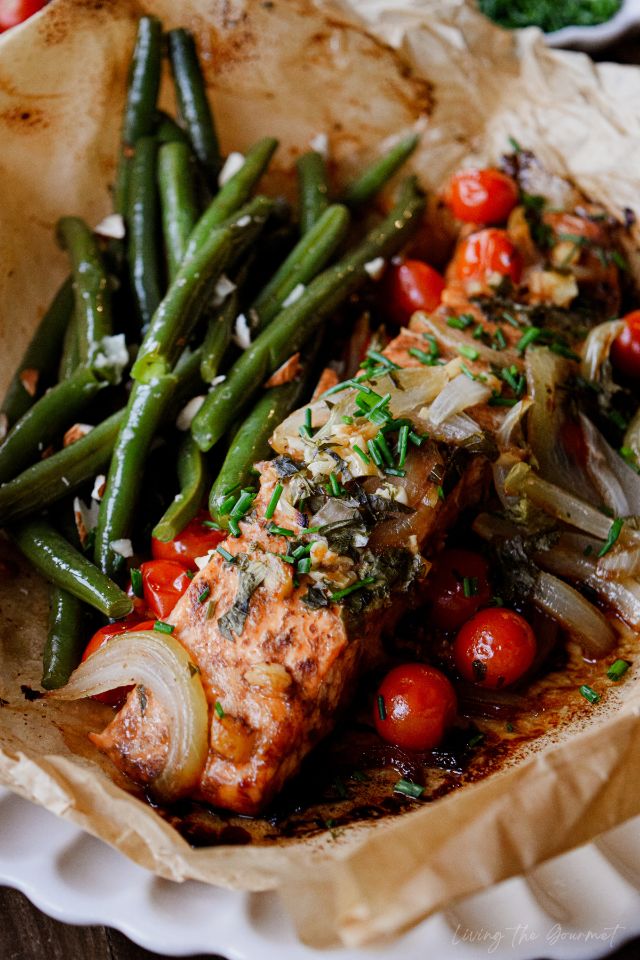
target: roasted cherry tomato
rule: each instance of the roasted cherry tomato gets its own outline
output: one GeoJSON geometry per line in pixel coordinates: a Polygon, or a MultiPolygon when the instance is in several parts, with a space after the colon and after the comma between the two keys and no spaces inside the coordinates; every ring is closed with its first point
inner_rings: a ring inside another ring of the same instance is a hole
{"type": "Polygon", "coordinates": [[[451,548],[443,551],[436,560],[435,567],[428,579],[429,620],[435,627],[445,630],[456,630],[489,601],[491,594],[488,562],[479,554],[465,549],[451,548]]]}
{"type": "Polygon", "coordinates": [[[458,245],[451,266],[451,274],[453,278],[465,283],[470,281],[491,287],[501,277],[509,277],[515,285],[519,282],[522,271],[522,256],[510,239],[506,231],[494,228],[487,228],[471,234],[458,245]]]}
{"type": "Polygon", "coordinates": [[[195,568],[195,558],[205,556],[209,550],[213,550],[226,536],[226,532],[216,530],[206,525],[211,523],[211,518],[205,511],[201,511],[182,531],[175,539],[165,542],[152,538],[151,545],[152,557],[157,560],[175,560],[190,568],[195,568]]]}
{"type": "Polygon", "coordinates": [[[479,611],[461,628],[455,640],[453,649],[456,666],[464,678],[486,687],[497,688],[512,684],[522,677],[532,665],[536,651],[536,640],[532,628],[521,615],[508,609],[495,607],[479,611]]]}
{"type": "Polygon", "coordinates": [[[434,311],[440,303],[445,284],[444,278],[432,267],[420,260],[406,260],[401,263],[391,265],[385,277],[385,292],[389,309],[395,321],[401,325],[407,325],[414,312],[420,310],[428,312],[434,311]]]}
{"type": "Polygon", "coordinates": [[[461,221],[483,224],[496,224],[504,222],[518,202],[519,192],[516,182],[510,177],[493,167],[484,169],[466,169],[454,174],[450,181],[446,195],[446,201],[454,216],[461,221]]]}
{"type": "Polygon", "coordinates": [[[457,702],[453,687],[445,675],[438,670],[425,664],[413,663],[396,667],[387,674],[378,689],[374,706],[374,720],[377,731],[383,739],[404,749],[420,751],[433,749],[440,743],[446,730],[456,718],[457,702]]]}
{"type": "Polygon", "coordinates": [[[0,0],[0,32],[4,31],[21,23],[40,10],[46,4],[47,0],[0,0]]]}
{"type": "Polygon", "coordinates": [[[640,376],[640,310],[629,313],[624,317],[625,327],[611,345],[610,356],[615,369],[626,377],[633,378],[640,376]]]}
{"type": "MultiPolygon", "coordinates": [[[[154,621],[137,621],[135,615],[130,615],[122,620],[105,626],[97,630],[89,642],[82,656],[82,662],[106,643],[115,635],[135,630],[148,630],[153,629],[154,621]]],[[[112,706],[119,705],[131,689],[130,685],[94,695],[92,699],[112,706]]]]}
{"type": "Polygon", "coordinates": [[[156,615],[161,621],[169,615],[180,598],[187,590],[191,580],[183,564],[173,560],[153,560],[142,563],[140,568],[142,574],[144,597],[147,606],[150,612],[156,615]]]}

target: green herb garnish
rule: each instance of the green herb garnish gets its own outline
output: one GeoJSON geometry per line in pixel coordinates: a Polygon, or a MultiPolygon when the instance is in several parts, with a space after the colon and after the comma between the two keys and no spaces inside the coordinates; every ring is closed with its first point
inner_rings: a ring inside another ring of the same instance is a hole
{"type": "Polygon", "coordinates": [[[278,502],[283,491],[283,485],[277,482],[265,512],[265,519],[271,519],[275,512],[278,502]]]}
{"type": "Polygon", "coordinates": [[[142,573],[139,568],[131,568],[130,573],[132,589],[135,596],[142,599],[144,595],[142,573]]]}
{"type": "Polygon", "coordinates": [[[394,792],[398,793],[413,799],[420,799],[424,793],[425,788],[408,780],[402,779],[394,785],[394,792]]]}
{"type": "Polygon", "coordinates": [[[601,698],[600,694],[599,694],[591,687],[587,685],[582,685],[578,688],[580,693],[589,703],[594,704],[598,702],[601,698]]]}
{"type": "Polygon", "coordinates": [[[617,659],[610,667],[607,671],[607,677],[613,681],[617,681],[621,679],[627,671],[631,665],[629,661],[622,659],[617,659]]]}
{"type": "Polygon", "coordinates": [[[156,620],[154,623],[153,629],[158,632],[166,634],[173,634],[175,627],[168,623],[162,621],[156,620]]]}
{"type": "Polygon", "coordinates": [[[610,551],[617,541],[620,535],[624,522],[623,518],[616,518],[611,524],[608,535],[607,540],[600,550],[597,555],[599,559],[610,551]]]}

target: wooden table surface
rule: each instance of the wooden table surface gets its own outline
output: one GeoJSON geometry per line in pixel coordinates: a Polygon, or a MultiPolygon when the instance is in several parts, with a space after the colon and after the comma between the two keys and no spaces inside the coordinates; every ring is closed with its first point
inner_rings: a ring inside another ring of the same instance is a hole
{"type": "MultiPolygon", "coordinates": [[[[0,887],[0,960],[81,960],[157,960],[161,955],[152,953],[134,944],[118,931],[103,927],[76,927],[53,920],[38,910],[18,891],[0,887]]],[[[594,59],[640,64],[640,33],[606,49],[597,55],[594,59]]],[[[640,956],[640,937],[624,945],[611,954],[609,960],[637,960],[640,956]]],[[[210,955],[200,960],[225,960],[210,955]]]]}

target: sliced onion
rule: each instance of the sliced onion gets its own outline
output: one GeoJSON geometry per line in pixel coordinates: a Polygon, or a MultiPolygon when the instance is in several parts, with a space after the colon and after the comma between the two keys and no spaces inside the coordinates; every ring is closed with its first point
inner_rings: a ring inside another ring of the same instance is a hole
{"type": "Polygon", "coordinates": [[[542,572],[537,576],[531,599],[535,604],[563,626],[580,644],[584,650],[596,658],[604,656],[615,645],[616,639],[615,633],[603,614],[590,603],[574,588],[556,577],[546,572],[542,572]]]}
{"type": "Polygon", "coordinates": [[[522,445],[522,437],[521,426],[522,420],[532,404],[531,398],[527,397],[522,397],[508,412],[505,416],[496,434],[496,438],[499,448],[503,449],[510,446],[517,445],[522,445]]]}
{"type": "Polygon", "coordinates": [[[208,745],[208,707],[200,677],[187,652],[173,636],[155,631],[133,631],[114,636],[75,670],[66,686],[48,693],[47,697],[58,700],[75,700],[136,683],[143,684],[151,691],[165,712],[170,737],[167,759],[162,771],[152,784],[152,790],[163,802],[172,801],[191,792],[198,782],[207,757],[208,745]]]}
{"type": "Polygon", "coordinates": [[[635,547],[629,549],[617,544],[616,546],[599,559],[597,567],[599,575],[607,579],[625,579],[629,577],[637,577],[640,572],[640,551],[635,547]]]}
{"type": "Polygon", "coordinates": [[[582,469],[568,454],[561,438],[561,431],[567,420],[565,408],[566,394],[563,388],[572,370],[570,362],[546,348],[533,348],[526,352],[526,372],[528,391],[532,404],[527,417],[527,440],[538,464],[539,473],[542,478],[573,492],[590,503],[597,503],[599,498],[582,469]]]}
{"type": "Polygon", "coordinates": [[[586,468],[594,486],[600,494],[603,503],[614,511],[615,516],[640,515],[640,477],[607,442],[600,432],[586,416],[580,415],[580,421],[587,450],[586,468]]]}
{"type": "Polygon", "coordinates": [[[599,324],[590,331],[582,346],[581,375],[591,381],[597,381],[601,379],[601,373],[603,364],[608,361],[610,349],[613,342],[620,333],[624,327],[624,322],[620,320],[614,320],[599,324]]]}
{"type": "Polygon", "coordinates": [[[452,443],[460,443],[467,440],[475,436],[482,437],[482,431],[476,420],[465,414],[457,414],[448,418],[438,425],[433,425],[429,420],[430,436],[435,440],[439,440],[452,443]]]}
{"type": "Polygon", "coordinates": [[[638,462],[640,462],[640,408],[633,417],[624,435],[624,446],[630,449],[638,462]]]}
{"type": "MultiPolygon", "coordinates": [[[[438,345],[449,351],[457,353],[460,347],[468,344],[468,334],[445,325],[441,316],[435,315],[435,319],[425,314],[421,314],[421,330],[435,337],[438,345]]],[[[496,364],[496,351],[479,341],[474,341],[474,349],[478,352],[478,359],[489,365],[496,364]]],[[[514,364],[518,365],[522,359],[515,349],[505,348],[499,352],[500,364],[508,367],[514,364]]]]}
{"type": "Polygon", "coordinates": [[[421,411],[420,415],[428,419],[431,424],[438,425],[469,408],[487,401],[492,393],[492,388],[480,381],[472,380],[464,374],[459,374],[444,387],[428,409],[421,411]]]}

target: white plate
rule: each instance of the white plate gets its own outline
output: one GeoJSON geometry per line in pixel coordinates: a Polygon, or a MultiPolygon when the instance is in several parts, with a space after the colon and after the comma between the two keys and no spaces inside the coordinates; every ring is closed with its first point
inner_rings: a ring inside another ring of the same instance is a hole
{"type": "Polygon", "coordinates": [[[546,35],[546,42],[552,47],[575,47],[587,50],[596,50],[620,39],[624,34],[640,27],[640,0],[624,0],[620,9],[614,17],[604,23],[589,27],[581,27],[569,26],[546,35]]]}
{"type": "Polygon", "coordinates": [[[419,925],[406,935],[380,947],[363,950],[337,949],[324,954],[300,945],[275,893],[248,894],[213,888],[194,881],[178,884],[155,877],[110,847],[51,814],[0,787],[0,884],[18,888],[42,911],[66,923],[107,925],[118,929],[141,946],[160,953],[182,956],[197,953],[219,953],[231,960],[340,960],[473,960],[489,957],[533,960],[543,956],[552,960],[592,960],[604,956],[640,931],[640,816],[615,829],[598,841],[542,865],[525,877],[515,878],[462,901],[419,925]]]}

